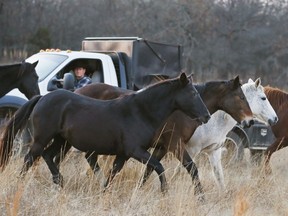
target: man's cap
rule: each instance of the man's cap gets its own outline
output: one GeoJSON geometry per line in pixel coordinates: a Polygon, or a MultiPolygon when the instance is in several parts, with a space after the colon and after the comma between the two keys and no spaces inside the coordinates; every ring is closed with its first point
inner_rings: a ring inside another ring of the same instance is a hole
{"type": "Polygon", "coordinates": [[[79,61],[75,61],[73,65],[73,69],[81,67],[81,68],[85,68],[85,70],[87,66],[83,61],[77,60],[79,61]]]}

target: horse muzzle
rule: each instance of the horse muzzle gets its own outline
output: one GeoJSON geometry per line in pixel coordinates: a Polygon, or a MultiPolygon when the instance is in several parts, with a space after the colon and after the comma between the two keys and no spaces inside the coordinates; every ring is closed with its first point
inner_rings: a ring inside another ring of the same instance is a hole
{"type": "Polygon", "coordinates": [[[254,120],[253,119],[247,120],[246,119],[241,122],[241,126],[244,128],[247,128],[253,125],[254,124],[254,120]]]}
{"type": "Polygon", "coordinates": [[[209,113],[208,115],[206,115],[202,116],[197,119],[199,123],[204,123],[204,124],[208,122],[208,121],[211,117],[209,113]]]}
{"type": "Polygon", "coordinates": [[[269,119],[268,122],[268,124],[271,126],[275,125],[278,121],[278,117],[277,116],[273,119],[269,119]]]}

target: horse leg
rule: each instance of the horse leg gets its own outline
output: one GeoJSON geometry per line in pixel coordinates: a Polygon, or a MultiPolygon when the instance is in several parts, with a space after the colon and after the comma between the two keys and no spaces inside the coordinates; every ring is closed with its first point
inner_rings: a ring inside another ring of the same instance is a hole
{"type": "Polygon", "coordinates": [[[22,178],[24,178],[29,169],[33,164],[36,160],[37,161],[40,156],[41,155],[34,156],[31,152],[30,150],[25,156],[24,159],[24,163],[20,172],[20,173],[19,177],[22,178]]]}
{"type": "Polygon", "coordinates": [[[42,153],[44,149],[43,145],[41,145],[38,141],[37,143],[37,139],[35,139],[35,140],[29,151],[25,156],[24,159],[24,163],[20,172],[20,178],[24,178],[29,169],[33,164],[33,163],[39,159],[42,154],[42,153]]]}
{"type": "Polygon", "coordinates": [[[106,181],[104,185],[105,188],[108,188],[115,176],[123,167],[125,163],[126,159],[127,158],[117,155],[115,159],[114,158],[113,166],[110,172],[109,176],[106,181]]]}
{"type": "Polygon", "coordinates": [[[85,157],[90,167],[93,171],[94,175],[99,176],[100,180],[99,180],[103,186],[105,183],[105,176],[100,167],[98,161],[97,163],[98,157],[98,153],[97,155],[94,151],[92,152],[88,151],[90,152],[86,152],[85,157]]]}
{"type": "MultiPolygon", "coordinates": [[[[167,151],[167,150],[160,146],[161,147],[157,147],[153,150],[152,154],[152,158],[153,157],[159,161],[161,161],[162,158],[166,155],[167,151]]],[[[154,169],[150,166],[146,166],[146,167],[142,181],[141,185],[144,185],[145,183],[148,179],[152,173],[154,169]]]]}
{"type": "Polygon", "coordinates": [[[266,174],[270,174],[272,172],[271,169],[269,162],[271,157],[274,152],[279,150],[287,146],[288,146],[288,138],[286,137],[282,137],[280,138],[279,138],[271,145],[266,149],[265,154],[265,162],[264,167],[265,165],[265,170],[266,174]]]}
{"type": "Polygon", "coordinates": [[[52,142],[44,151],[46,151],[45,155],[46,154],[49,154],[49,157],[53,157],[55,163],[59,170],[59,168],[60,164],[63,160],[65,156],[72,146],[64,139],[59,135],[58,135],[56,136],[55,136],[52,142]]]}
{"type": "Polygon", "coordinates": [[[59,167],[58,169],[59,164],[54,163],[53,158],[60,152],[63,145],[64,142],[65,144],[65,139],[59,135],[55,136],[53,141],[51,145],[43,151],[43,152],[42,156],[46,163],[52,175],[53,182],[56,184],[59,184],[62,188],[63,186],[63,178],[61,174],[60,175],[59,167]]]}
{"type": "Polygon", "coordinates": [[[85,153],[85,157],[90,167],[93,171],[95,173],[100,170],[100,167],[97,161],[98,159],[98,154],[97,154],[93,151],[94,152],[89,151],[85,153]]]}
{"type": "Polygon", "coordinates": [[[167,181],[165,176],[164,171],[165,171],[161,163],[151,155],[148,151],[142,150],[137,150],[139,151],[135,151],[132,157],[140,162],[144,164],[147,164],[148,167],[151,167],[151,169],[156,171],[159,177],[159,178],[161,185],[161,190],[162,192],[166,192],[168,189],[167,181]]]}
{"type": "Polygon", "coordinates": [[[54,161],[58,168],[59,168],[60,164],[64,159],[67,154],[72,147],[67,141],[63,140],[63,143],[65,144],[59,145],[60,143],[57,144],[61,147],[60,150],[59,149],[55,155],[57,156],[54,157],[54,161]]]}
{"type": "Polygon", "coordinates": [[[225,187],[224,178],[223,170],[222,166],[221,161],[222,148],[219,148],[215,150],[210,152],[206,152],[209,158],[210,164],[216,180],[216,182],[221,191],[224,191],[225,187]]]}
{"type": "Polygon", "coordinates": [[[181,147],[183,148],[177,149],[177,154],[174,154],[186,169],[191,176],[192,177],[192,181],[194,185],[194,194],[199,197],[197,198],[201,201],[204,201],[204,194],[202,185],[201,185],[198,173],[198,170],[195,163],[194,163],[192,159],[185,148],[186,147],[181,147]]]}

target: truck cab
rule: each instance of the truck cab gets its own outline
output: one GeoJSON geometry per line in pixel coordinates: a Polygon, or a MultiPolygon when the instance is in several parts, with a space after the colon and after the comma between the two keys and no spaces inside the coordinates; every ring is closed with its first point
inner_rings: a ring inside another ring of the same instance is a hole
{"type": "MultiPolygon", "coordinates": [[[[39,61],[35,69],[39,78],[38,83],[41,95],[44,95],[54,90],[63,88],[63,82],[64,74],[71,73],[74,64],[78,61],[84,61],[87,66],[86,72],[88,76],[93,77],[94,73],[98,73],[98,81],[106,83],[115,86],[119,86],[115,69],[113,66],[114,65],[110,56],[100,53],[95,53],[79,51],[71,51],[49,50],[45,51],[41,51],[24,60],[31,63],[39,61]]],[[[0,99],[0,118],[5,118],[9,114],[13,113],[28,100],[18,89],[14,89],[6,95],[0,99]]]]}
{"type": "MultiPolygon", "coordinates": [[[[95,82],[102,82],[113,86],[117,86],[126,89],[140,89],[149,84],[156,78],[172,78],[178,76],[182,69],[181,61],[182,55],[182,49],[180,45],[167,44],[149,41],[138,37],[86,37],[82,42],[82,51],[62,51],[58,49],[44,50],[29,57],[25,61],[32,63],[39,61],[35,69],[39,77],[38,83],[41,95],[44,95],[54,90],[63,88],[63,80],[66,74],[70,74],[74,64],[78,61],[84,62],[87,66],[86,71],[87,75],[91,77],[93,82],[94,75],[97,73],[97,78],[95,82]]],[[[15,89],[0,99],[0,119],[6,118],[8,114],[12,114],[28,100],[19,90],[15,89]]]]}

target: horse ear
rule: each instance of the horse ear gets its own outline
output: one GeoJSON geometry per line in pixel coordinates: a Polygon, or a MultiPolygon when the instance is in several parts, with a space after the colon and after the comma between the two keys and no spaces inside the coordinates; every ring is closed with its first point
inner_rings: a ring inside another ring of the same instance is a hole
{"type": "Polygon", "coordinates": [[[187,76],[187,78],[193,80],[193,76],[194,74],[192,72],[191,74],[187,76]]]}
{"type": "Polygon", "coordinates": [[[248,80],[248,83],[250,83],[254,82],[250,77],[248,80]]]}
{"type": "Polygon", "coordinates": [[[261,86],[261,78],[260,77],[256,79],[255,83],[256,89],[260,84],[261,86]]]}
{"type": "Polygon", "coordinates": [[[34,69],[37,65],[39,61],[38,59],[37,61],[32,64],[32,65],[34,69]]]}
{"type": "Polygon", "coordinates": [[[235,89],[239,87],[240,85],[240,79],[238,74],[234,79],[233,84],[233,88],[235,88],[235,89]]]}
{"type": "Polygon", "coordinates": [[[186,86],[189,82],[189,81],[185,73],[181,73],[180,77],[180,81],[183,86],[186,86]]]}
{"type": "Polygon", "coordinates": [[[190,82],[193,83],[193,75],[195,74],[191,73],[190,75],[187,75],[188,80],[192,81],[190,82]]]}

